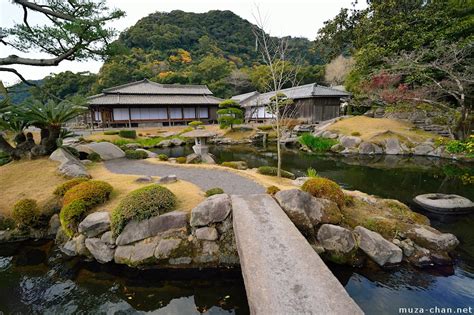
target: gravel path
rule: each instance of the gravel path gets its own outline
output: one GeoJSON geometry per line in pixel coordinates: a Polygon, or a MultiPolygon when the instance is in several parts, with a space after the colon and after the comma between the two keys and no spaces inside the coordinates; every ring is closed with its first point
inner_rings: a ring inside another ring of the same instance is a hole
{"type": "Polygon", "coordinates": [[[265,191],[264,187],[247,178],[236,174],[232,172],[218,169],[214,170],[195,168],[182,167],[172,165],[154,164],[139,160],[118,159],[105,162],[106,168],[112,172],[120,174],[146,175],[151,176],[157,176],[161,177],[169,175],[175,175],[180,179],[191,182],[199,187],[204,191],[212,188],[219,187],[229,194],[237,194],[242,195],[264,193],[265,191]]]}

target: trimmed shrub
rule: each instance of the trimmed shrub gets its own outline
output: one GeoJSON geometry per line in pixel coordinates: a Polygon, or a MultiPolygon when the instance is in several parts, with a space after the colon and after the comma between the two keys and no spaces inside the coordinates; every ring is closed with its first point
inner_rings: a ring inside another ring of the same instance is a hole
{"type": "Polygon", "coordinates": [[[103,203],[108,200],[113,189],[111,185],[102,181],[91,180],[84,182],[77,185],[68,190],[64,195],[63,206],[66,206],[74,201],[78,200],[82,200],[87,208],[89,209],[96,205],[103,203]]]}
{"type": "Polygon", "coordinates": [[[137,135],[135,130],[120,130],[119,132],[119,136],[123,138],[133,139],[137,138],[137,135]]]}
{"type": "Polygon", "coordinates": [[[269,186],[266,191],[266,193],[272,196],[273,196],[278,192],[281,190],[277,187],[275,186],[269,186]]]}
{"type": "Polygon", "coordinates": [[[353,133],[352,131],[351,136],[357,136],[357,137],[361,136],[361,133],[356,131],[354,132],[353,133]]]}
{"type": "Polygon", "coordinates": [[[220,188],[216,187],[217,188],[212,188],[206,191],[205,195],[207,196],[205,197],[208,197],[219,194],[223,194],[224,192],[224,190],[220,188]]]}
{"type": "Polygon", "coordinates": [[[203,125],[203,122],[201,121],[193,121],[188,124],[188,125],[194,128],[195,129],[199,128],[198,127],[203,125]]]}
{"type": "Polygon", "coordinates": [[[128,159],[144,159],[148,158],[148,154],[144,151],[134,150],[126,150],[125,153],[125,157],[128,159]]]}
{"type": "MultiPolygon", "coordinates": [[[[263,175],[273,176],[277,176],[277,169],[276,167],[266,166],[262,166],[257,169],[257,172],[263,175]]],[[[281,177],[292,179],[295,179],[295,175],[293,173],[283,170],[281,170],[281,177]]]]}
{"type": "Polygon", "coordinates": [[[333,181],[326,178],[320,177],[316,178],[312,178],[306,181],[301,188],[304,191],[308,192],[313,196],[319,198],[327,199],[335,202],[341,209],[345,203],[345,197],[343,192],[339,185],[333,181]]]}
{"type": "Polygon", "coordinates": [[[177,163],[181,164],[185,164],[187,160],[187,158],[185,157],[177,157],[176,160],[177,163]]]}
{"type": "Polygon", "coordinates": [[[102,134],[107,135],[118,135],[119,133],[119,131],[115,130],[107,130],[109,131],[104,131],[104,133],[102,134]]]}
{"type": "Polygon", "coordinates": [[[170,158],[165,154],[160,154],[157,156],[160,161],[166,161],[170,158]]]}
{"type": "Polygon", "coordinates": [[[1,215],[0,216],[0,230],[7,230],[14,229],[16,225],[15,221],[11,218],[9,217],[5,217],[1,215]]]}
{"type": "Polygon", "coordinates": [[[112,213],[112,229],[115,236],[118,236],[122,231],[126,224],[132,220],[136,220],[140,221],[145,219],[172,211],[175,207],[177,202],[176,197],[170,190],[162,186],[154,184],[136,190],[129,193],[120,203],[116,209],[112,213]]]}
{"type": "Polygon", "coordinates": [[[15,222],[20,228],[24,228],[28,227],[35,226],[38,220],[40,213],[38,205],[36,201],[32,199],[22,199],[14,204],[12,213],[12,217],[15,222]]]}
{"type": "Polygon", "coordinates": [[[58,186],[56,188],[53,193],[54,195],[58,196],[63,197],[66,192],[73,187],[84,182],[88,181],[90,179],[84,178],[76,178],[69,180],[58,186]]]}
{"type": "Polygon", "coordinates": [[[100,162],[102,159],[100,155],[101,154],[95,153],[97,152],[93,152],[87,155],[87,159],[94,162],[100,162]]]}
{"type": "Polygon", "coordinates": [[[314,152],[325,152],[329,151],[332,146],[338,143],[338,141],[333,139],[328,139],[320,137],[313,136],[313,135],[309,133],[305,133],[298,138],[298,140],[301,144],[306,146],[312,150],[314,152]]]}
{"type": "Polygon", "coordinates": [[[88,208],[86,204],[83,200],[75,200],[70,203],[62,208],[59,216],[61,225],[65,233],[71,238],[77,231],[78,226],[80,222],[84,219],[88,211],[88,208]]]}

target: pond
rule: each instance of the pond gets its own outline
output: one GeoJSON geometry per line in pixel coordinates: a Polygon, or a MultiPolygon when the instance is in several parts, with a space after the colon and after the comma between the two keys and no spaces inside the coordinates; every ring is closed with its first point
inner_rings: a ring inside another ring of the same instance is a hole
{"type": "MultiPolygon", "coordinates": [[[[243,282],[239,270],[219,271],[139,271],[121,267],[82,262],[75,259],[63,261],[56,248],[50,243],[29,243],[22,246],[1,246],[0,252],[0,311],[7,313],[122,313],[126,314],[152,311],[156,314],[249,314],[243,282]]],[[[437,229],[454,234],[462,241],[456,252],[456,266],[421,270],[405,265],[394,270],[382,270],[375,265],[357,269],[330,264],[330,268],[349,293],[367,314],[398,314],[401,307],[474,307],[474,216],[442,217],[429,215],[432,223],[437,229]]],[[[383,157],[344,157],[328,155],[313,155],[294,150],[285,150],[283,168],[302,176],[309,166],[315,168],[320,175],[333,179],[347,189],[355,189],[387,198],[395,198],[414,206],[411,201],[416,194],[431,192],[443,192],[456,193],[474,200],[474,185],[466,182],[466,174],[474,175],[473,166],[446,160],[423,158],[383,157]]],[[[219,161],[245,160],[251,168],[263,165],[276,165],[275,148],[243,146],[212,146],[211,151],[219,161]]],[[[189,147],[175,147],[155,151],[174,157],[186,155],[193,150],[189,147]]]]}

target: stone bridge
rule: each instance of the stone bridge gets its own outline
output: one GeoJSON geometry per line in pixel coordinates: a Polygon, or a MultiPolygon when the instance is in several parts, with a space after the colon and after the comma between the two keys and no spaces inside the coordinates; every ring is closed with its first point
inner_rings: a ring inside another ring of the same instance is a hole
{"type": "Polygon", "coordinates": [[[233,226],[251,314],[273,315],[304,314],[363,314],[363,312],[347,293],[344,288],[276,202],[269,194],[259,194],[255,195],[232,195],[233,219],[233,226]]]}

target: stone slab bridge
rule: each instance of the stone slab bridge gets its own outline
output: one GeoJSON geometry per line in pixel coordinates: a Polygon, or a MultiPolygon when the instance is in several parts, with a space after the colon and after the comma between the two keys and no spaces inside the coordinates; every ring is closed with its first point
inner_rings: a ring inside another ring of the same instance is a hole
{"type": "Polygon", "coordinates": [[[307,241],[272,197],[266,194],[255,195],[231,195],[233,211],[233,227],[250,310],[252,314],[262,315],[317,314],[363,314],[362,310],[357,305],[307,241]]]}

